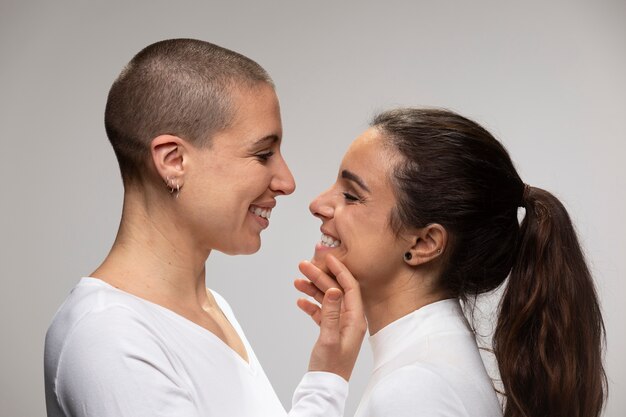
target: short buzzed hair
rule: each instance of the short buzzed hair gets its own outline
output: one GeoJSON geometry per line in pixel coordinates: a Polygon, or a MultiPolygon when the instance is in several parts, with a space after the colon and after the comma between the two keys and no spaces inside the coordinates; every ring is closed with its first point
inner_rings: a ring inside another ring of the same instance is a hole
{"type": "Polygon", "coordinates": [[[149,156],[150,141],[160,134],[173,134],[199,146],[208,145],[212,135],[228,127],[234,116],[234,107],[232,101],[232,92],[235,88],[244,87],[251,88],[263,83],[273,86],[272,80],[264,69],[254,61],[238,53],[207,42],[191,39],[170,39],[151,44],[134,56],[114,82],[109,92],[105,113],[105,128],[118,160],[125,185],[140,178],[149,156]]]}

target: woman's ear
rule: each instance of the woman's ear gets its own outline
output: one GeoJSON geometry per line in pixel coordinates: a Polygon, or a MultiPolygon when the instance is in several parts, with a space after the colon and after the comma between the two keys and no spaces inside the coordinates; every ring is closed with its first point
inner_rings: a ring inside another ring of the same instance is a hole
{"type": "Polygon", "coordinates": [[[417,230],[407,236],[411,243],[404,255],[404,261],[411,266],[417,266],[425,264],[441,256],[445,251],[448,241],[448,234],[445,228],[439,224],[433,223],[417,230]]]}
{"type": "Polygon", "coordinates": [[[168,186],[173,189],[182,187],[184,180],[186,156],[186,142],[178,136],[170,135],[159,135],[152,140],[150,147],[151,156],[156,170],[158,174],[168,186]]]}

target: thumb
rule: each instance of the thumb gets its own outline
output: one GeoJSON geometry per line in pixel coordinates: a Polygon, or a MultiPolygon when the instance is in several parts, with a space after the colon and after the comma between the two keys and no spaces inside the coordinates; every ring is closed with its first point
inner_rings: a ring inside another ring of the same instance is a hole
{"type": "Polygon", "coordinates": [[[321,316],[320,333],[320,341],[326,345],[331,345],[339,343],[341,326],[340,325],[342,293],[338,288],[331,288],[326,291],[323,299],[321,316]]]}

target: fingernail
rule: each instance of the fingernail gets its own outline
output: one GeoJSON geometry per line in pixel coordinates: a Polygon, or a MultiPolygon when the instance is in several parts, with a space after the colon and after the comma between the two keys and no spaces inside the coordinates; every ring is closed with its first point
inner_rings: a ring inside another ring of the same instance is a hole
{"type": "Polygon", "coordinates": [[[329,300],[332,301],[337,301],[340,299],[341,295],[341,293],[336,291],[332,291],[328,296],[329,300]]]}

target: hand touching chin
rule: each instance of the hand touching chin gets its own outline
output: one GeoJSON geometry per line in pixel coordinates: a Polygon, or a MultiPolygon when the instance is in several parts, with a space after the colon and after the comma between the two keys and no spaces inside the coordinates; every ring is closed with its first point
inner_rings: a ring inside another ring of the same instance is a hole
{"type": "Polygon", "coordinates": [[[329,267],[327,265],[325,257],[315,254],[312,258],[310,262],[325,273],[329,275],[334,278],[334,277],[330,271],[329,267]]]}

